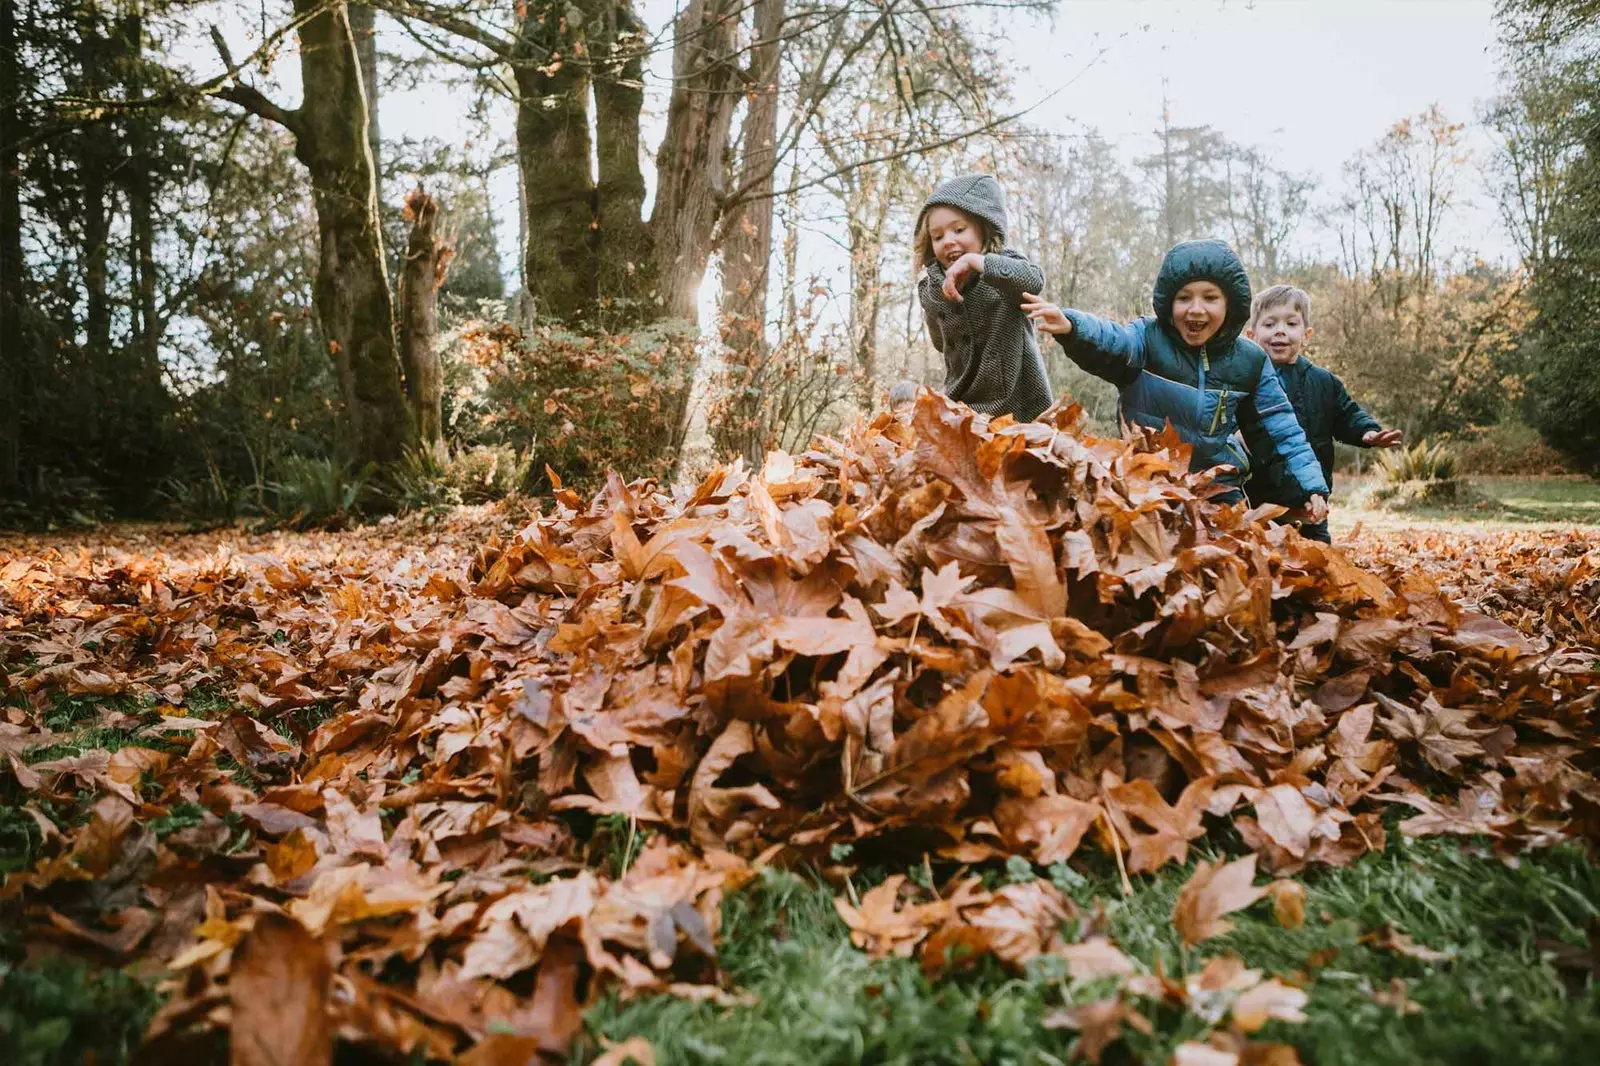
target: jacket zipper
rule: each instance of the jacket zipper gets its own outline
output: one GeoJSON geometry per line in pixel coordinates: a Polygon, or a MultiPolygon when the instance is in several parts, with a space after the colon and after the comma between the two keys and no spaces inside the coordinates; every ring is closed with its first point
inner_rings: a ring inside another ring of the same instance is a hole
{"type": "MultiPolygon", "coordinates": [[[[1198,387],[1199,395],[1197,417],[1203,420],[1206,391],[1206,375],[1209,369],[1209,356],[1208,349],[1203,346],[1201,350],[1198,387]]],[[[1209,433],[1215,434],[1218,428],[1224,408],[1223,395],[1219,393],[1219,397],[1211,422],[1209,433]]]]}

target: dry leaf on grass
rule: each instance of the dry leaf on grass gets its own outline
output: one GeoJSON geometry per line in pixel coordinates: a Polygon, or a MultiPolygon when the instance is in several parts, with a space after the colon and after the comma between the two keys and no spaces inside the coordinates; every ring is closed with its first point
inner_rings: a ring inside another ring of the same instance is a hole
{"type": "Polygon", "coordinates": [[[1216,865],[1204,860],[1197,863],[1195,872],[1180,890],[1173,913],[1174,925],[1186,943],[1192,945],[1230,931],[1233,927],[1223,916],[1249,906],[1267,894],[1268,888],[1254,886],[1256,856],[1251,855],[1225,864],[1216,865]]]}

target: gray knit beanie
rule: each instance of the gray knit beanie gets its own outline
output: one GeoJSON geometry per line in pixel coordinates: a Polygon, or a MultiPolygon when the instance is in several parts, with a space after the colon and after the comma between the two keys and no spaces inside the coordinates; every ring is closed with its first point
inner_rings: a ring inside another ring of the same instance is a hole
{"type": "Polygon", "coordinates": [[[1007,218],[1003,192],[997,180],[986,174],[972,174],[950,179],[940,184],[928,198],[919,214],[918,225],[931,208],[941,205],[955,207],[982,220],[993,232],[999,241],[1004,242],[1007,226],[1007,218]]]}

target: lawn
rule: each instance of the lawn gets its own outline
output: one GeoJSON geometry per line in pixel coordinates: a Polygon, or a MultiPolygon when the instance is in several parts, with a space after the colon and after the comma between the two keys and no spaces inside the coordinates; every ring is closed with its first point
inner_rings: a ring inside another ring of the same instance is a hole
{"type": "MultiPolygon", "coordinates": [[[[1204,945],[1200,955],[1238,954],[1246,963],[1310,990],[1303,1025],[1271,1023],[1261,1036],[1295,1044],[1307,1064],[1362,1066],[1477,1062],[1568,1063],[1584,1060],[1600,1035],[1600,984],[1589,970],[1558,967],[1561,945],[1583,946],[1589,925],[1600,918],[1600,866],[1569,848],[1504,863],[1467,843],[1399,843],[1346,869],[1307,874],[1306,924],[1293,932],[1278,926],[1265,902],[1244,913],[1233,932],[1204,945]],[[1409,935],[1418,952],[1447,956],[1432,962],[1380,946],[1385,925],[1409,935]]],[[[589,1032],[613,1040],[642,1035],[655,1046],[660,1062],[770,1064],[1065,1063],[1073,1057],[1074,1031],[1046,1024],[1063,1006],[1093,1002],[1099,989],[1042,964],[1016,975],[990,964],[934,985],[925,980],[913,960],[870,961],[850,945],[832,906],[833,891],[806,877],[774,872],[728,903],[723,962],[732,980],[758,997],[755,1006],[730,1010],[663,998],[622,1005],[610,999],[589,1013],[589,1032]]],[[[1186,956],[1169,918],[1187,867],[1139,880],[1124,898],[1113,869],[1101,868],[1062,878],[1066,892],[1090,911],[1102,911],[1111,938],[1142,963],[1171,974],[1199,968],[1195,948],[1186,956]]],[[[1148,1012],[1156,1028],[1106,1052],[1106,1063],[1166,1062],[1177,1044],[1200,1030],[1193,1017],[1158,1008],[1148,1012]]]]}
{"type": "Polygon", "coordinates": [[[1519,529],[1562,529],[1575,527],[1600,527],[1600,481],[1576,475],[1528,478],[1468,478],[1466,483],[1482,499],[1471,506],[1418,508],[1399,512],[1353,505],[1375,481],[1370,477],[1338,477],[1332,513],[1332,528],[1336,534],[1344,534],[1358,526],[1385,531],[1413,528],[1492,532],[1519,529]]]}

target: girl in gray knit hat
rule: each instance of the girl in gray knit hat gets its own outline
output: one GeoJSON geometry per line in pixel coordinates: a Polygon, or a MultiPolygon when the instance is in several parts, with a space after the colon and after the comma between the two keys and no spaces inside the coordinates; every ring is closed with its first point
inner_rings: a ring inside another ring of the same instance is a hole
{"type": "Polygon", "coordinates": [[[1005,246],[1006,218],[1003,192],[995,179],[987,175],[965,175],[942,183],[927,200],[918,218],[913,243],[919,298],[931,339],[946,363],[945,395],[991,415],[1011,414],[1020,421],[1032,421],[1053,404],[1053,397],[1033,326],[1020,307],[1024,293],[1039,292],[1044,282],[1043,272],[1023,255],[1005,246]]]}

